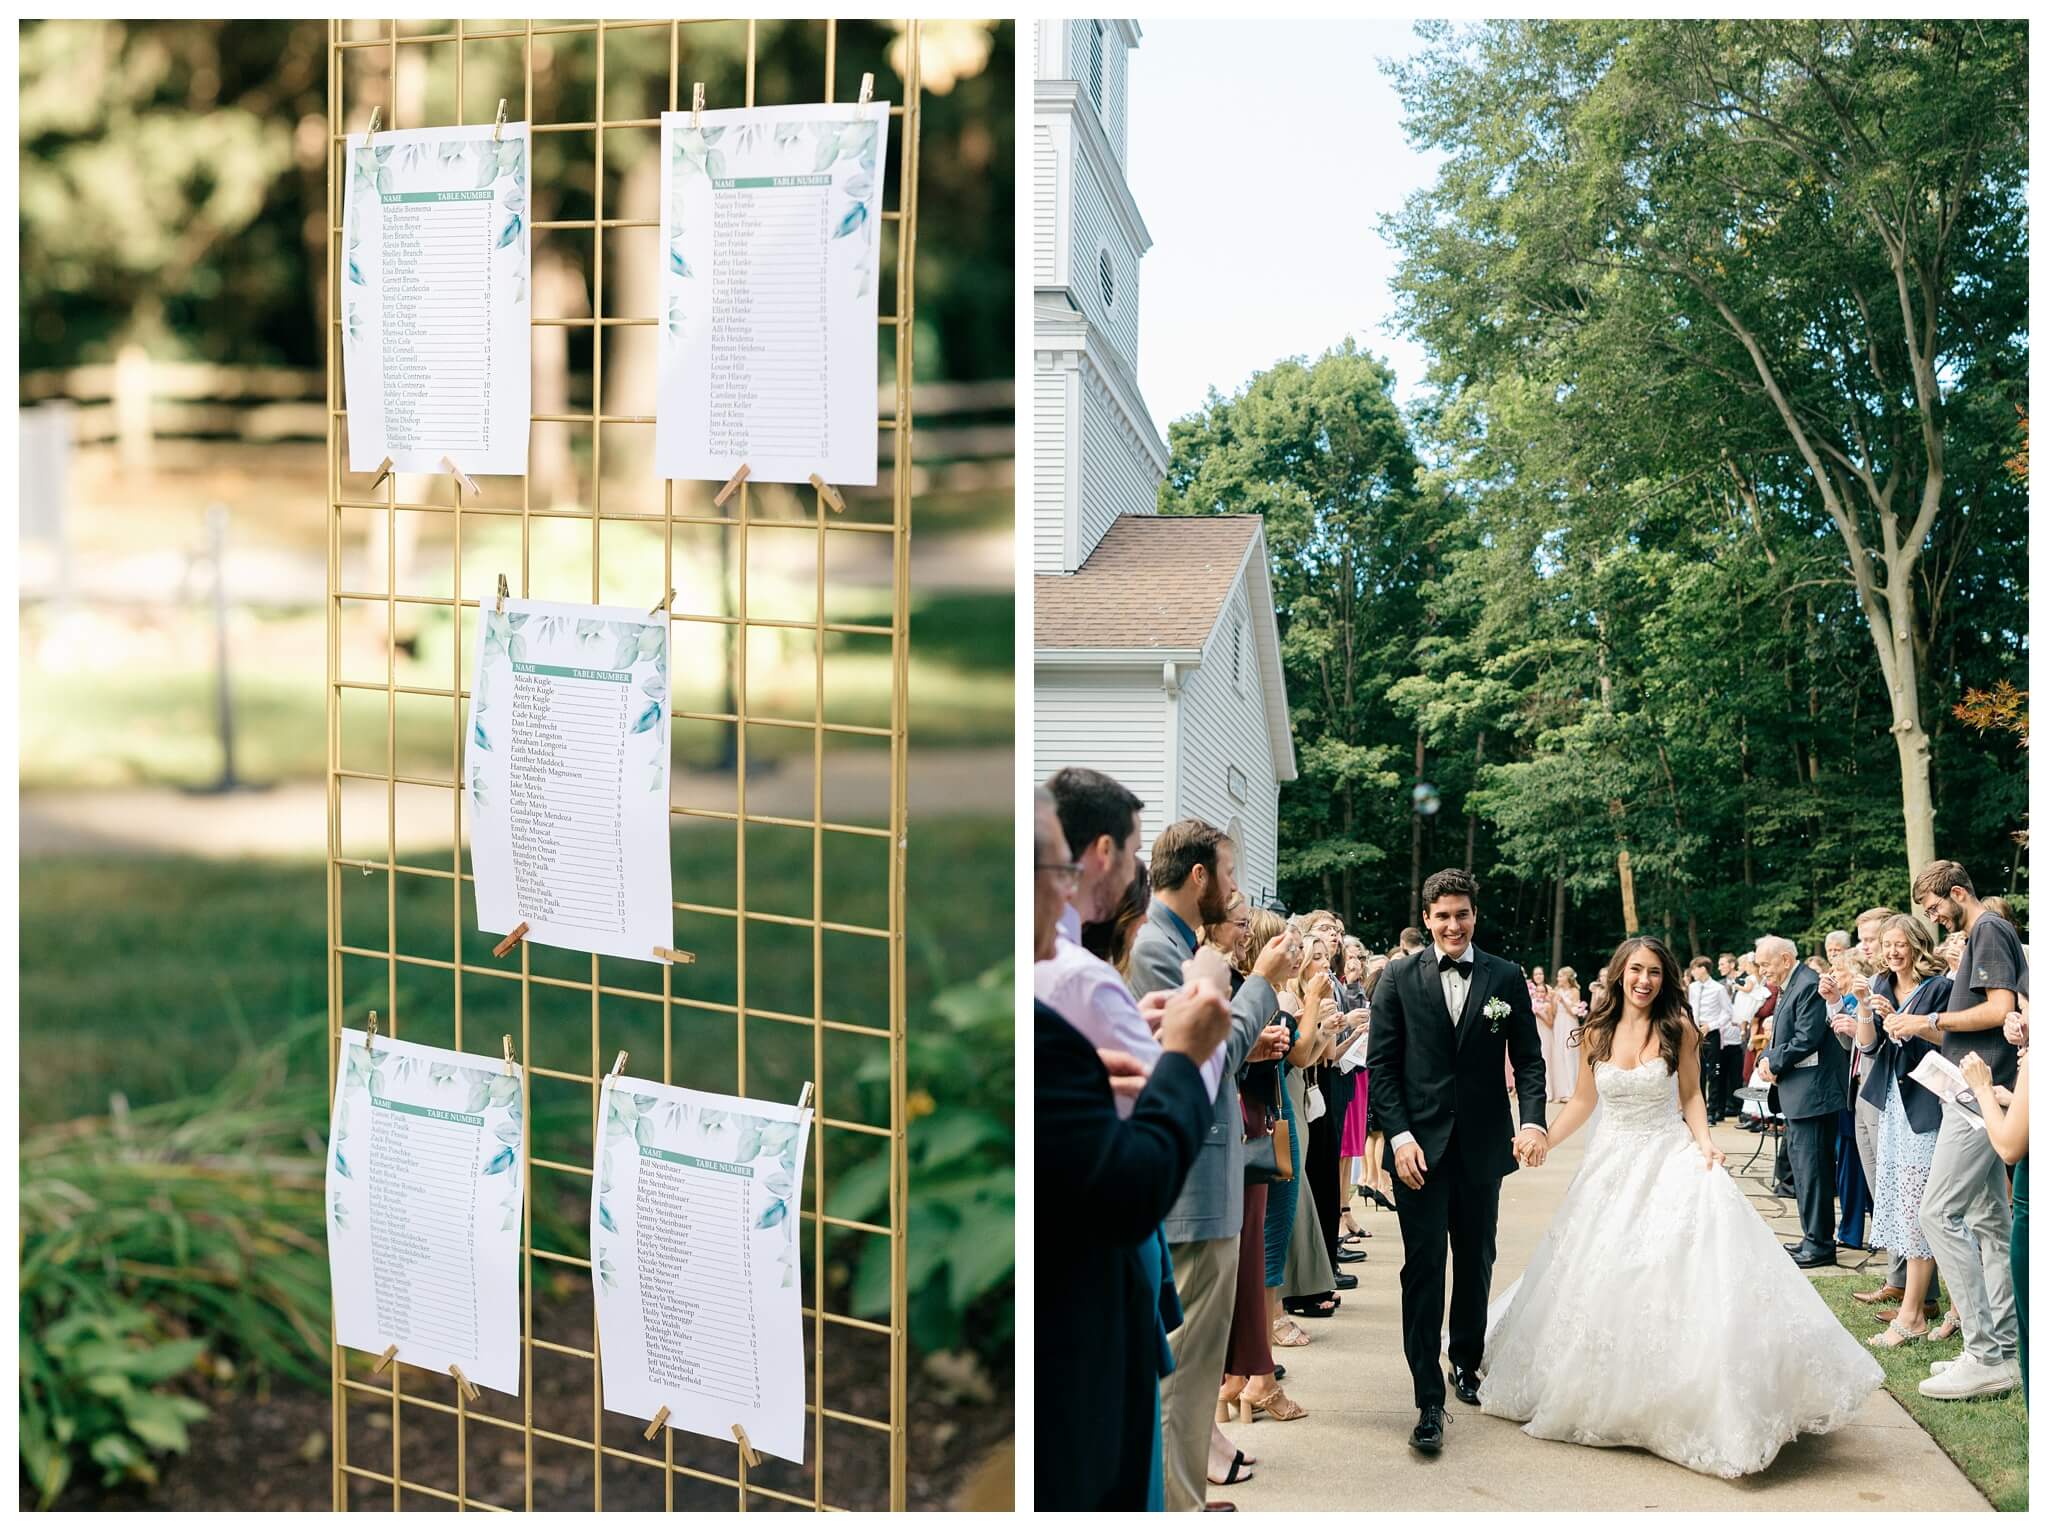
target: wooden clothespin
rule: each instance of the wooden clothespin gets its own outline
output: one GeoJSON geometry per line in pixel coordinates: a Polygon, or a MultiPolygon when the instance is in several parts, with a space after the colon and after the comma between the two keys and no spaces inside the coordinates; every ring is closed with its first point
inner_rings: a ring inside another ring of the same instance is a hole
{"type": "Polygon", "coordinates": [[[669,947],[656,946],[652,948],[652,955],[658,960],[671,963],[684,964],[693,964],[695,960],[694,953],[669,947]]]}
{"type": "Polygon", "coordinates": [[[505,98],[500,98],[497,108],[493,134],[493,142],[502,142],[502,130],[506,120],[507,104],[505,98]]]}
{"type": "Polygon", "coordinates": [[[663,1405],[643,1433],[643,1440],[652,1441],[657,1433],[669,1419],[670,1413],[668,1406],[663,1405]]]}
{"type": "Polygon", "coordinates": [[[818,474],[814,473],[809,476],[809,481],[825,503],[835,512],[844,513],[845,506],[842,496],[818,474]]]}
{"type": "Polygon", "coordinates": [[[448,455],[444,455],[440,460],[441,466],[456,479],[458,492],[467,491],[470,495],[480,497],[480,489],[472,478],[461,470],[448,455]]]}
{"type": "Polygon", "coordinates": [[[394,1361],[398,1353],[398,1346],[394,1343],[388,1347],[379,1359],[373,1364],[372,1369],[373,1374],[379,1374],[394,1361]]]}
{"type": "Polygon", "coordinates": [[[797,1108],[800,1114],[808,1108],[813,1094],[813,1083],[807,1079],[803,1086],[797,1104],[797,1108]]]}
{"type": "Polygon", "coordinates": [[[750,473],[750,467],[743,463],[714,498],[714,507],[722,507],[748,477],[750,473]]]}
{"type": "Polygon", "coordinates": [[[378,1012],[373,1009],[368,1014],[365,1032],[365,1045],[366,1051],[373,1049],[378,1031],[378,1012]]]}
{"type": "Polygon", "coordinates": [[[871,104],[874,81],[874,75],[870,72],[865,72],[862,77],[858,98],[858,103],[863,106],[871,104]]]}
{"type": "Polygon", "coordinates": [[[670,610],[677,591],[670,586],[665,597],[648,610],[650,617],[670,610]]]}
{"type": "Polygon", "coordinates": [[[515,1061],[510,1033],[503,1035],[503,1050],[504,1072],[509,1075],[515,1073],[515,1061]]]}
{"type": "Polygon", "coordinates": [[[701,115],[704,108],[705,90],[703,81],[693,82],[692,100],[692,115],[691,126],[693,130],[701,129],[701,115]]]}
{"type": "Polygon", "coordinates": [[[738,1443],[747,1465],[751,1468],[760,1468],[761,1458],[753,1447],[742,1425],[735,1422],[731,1428],[734,1437],[738,1443]]]}
{"type": "Polygon", "coordinates": [[[365,147],[368,147],[380,125],[381,113],[381,106],[374,106],[365,135],[365,147]]]}
{"type": "Polygon", "coordinates": [[[622,1071],[628,1059],[628,1051],[620,1050],[617,1055],[607,1078],[617,1078],[622,1071]]]}
{"type": "Polygon", "coordinates": [[[479,1391],[466,1377],[459,1366],[451,1363],[448,1370],[458,1385],[459,1392],[471,1402],[477,1401],[480,1397],[479,1391]]]}
{"type": "Polygon", "coordinates": [[[505,600],[510,596],[510,591],[508,577],[501,573],[497,576],[497,601],[496,610],[498,614],[503,614],[505,600]]]}
{"type": "Polygon", "coordinates": [[[380,464],[375,477],[369,487],[370,491],[374,492],[393,472],[394,465],[391,457],[385,456],[380,464]]]}
{"type": "Polygon", "coordinates": [[[499,958],[506,956],[527,934],[529,927],[527,922],[522,921],[503,937],[493,949],[493,956],[499,958]]]}

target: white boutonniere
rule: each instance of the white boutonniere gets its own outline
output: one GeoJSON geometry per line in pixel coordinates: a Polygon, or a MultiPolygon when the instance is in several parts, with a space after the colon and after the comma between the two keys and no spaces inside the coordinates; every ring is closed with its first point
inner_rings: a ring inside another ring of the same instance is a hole
{"type": "Polygon", "coordinates": [[[1497,1034],[1500,1030],[1500,1022],[1510,1014],[1510,1007],[1504,999],[1496,996],[1487,1001],[1481,1013],[1491,1022],[1491,1030],[1497,1034]]]}

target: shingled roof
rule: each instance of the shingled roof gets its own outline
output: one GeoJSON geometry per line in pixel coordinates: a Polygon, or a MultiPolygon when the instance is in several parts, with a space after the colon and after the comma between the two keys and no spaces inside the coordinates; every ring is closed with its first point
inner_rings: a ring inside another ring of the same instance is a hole
{"type": "Polygon", "coordinates": [[[1257,515],[1188,517],[1148,515],[1120,515],[1077,572],[1066,575],[1040,575],[1035,578],[1035,642],[1041,649],[1184,649],[1201,647],[1214,629],[1226,597],[1261,522],[1257,515]]]}

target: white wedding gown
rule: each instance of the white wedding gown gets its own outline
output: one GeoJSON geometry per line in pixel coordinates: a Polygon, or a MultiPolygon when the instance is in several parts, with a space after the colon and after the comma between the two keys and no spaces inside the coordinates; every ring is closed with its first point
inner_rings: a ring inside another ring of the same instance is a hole
{"type": "Polygon", "coordinates": [[[1787,1441],[1847,1424],[1882,1379],[1880,1364],[1841,1325],[1724,1168],[1708,1172],[1679,1112],[1677,1084],[1661,1058],[1628,1070],[1603,1061],[1594,1069],[1602,1116],[1585,1160],[1521,1279],[1490,1308],[1480,1399],[1484,1412],[1519,1421],[1530,1436],[1590,1445],[1638,1447],[1702,1473],[1733,1478],[1765,1469],[1787,1441]]]}

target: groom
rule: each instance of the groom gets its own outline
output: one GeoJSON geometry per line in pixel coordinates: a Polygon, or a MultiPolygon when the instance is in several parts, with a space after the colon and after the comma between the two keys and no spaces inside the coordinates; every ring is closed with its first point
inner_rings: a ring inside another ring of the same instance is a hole
{"type": "Polygon", "coordinates": [[[1501,1181],[1519,1162],[1539,1166],[1547,1153],[1545,1069],[1525,979],[1516,965],[1475,949],[1477,882],[1463,870],[1443,870],[1427,878],[1422,889],[1425,925],[1433,944],[1388,966],[1375,992],[1369,1056],[1373,1126],[1385,1134],[1405,1255],[1401,1275],[1403,1344],[1420,1413],[1410,1444],[1428,1455],[1439,1451],[1443,1438],[1445,1386],[1439,1358],[1444,1315],[1446,1251],[1452,1260],[1449,1353],[1455,1390],[1462,1401],[1477,1407],[1501,1181]],[[1504,1055],[1512,1058],[1521,1129],[1513,1129],[1503,1087],[1504,1055]]]}

